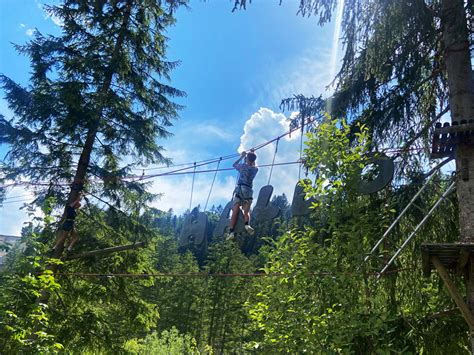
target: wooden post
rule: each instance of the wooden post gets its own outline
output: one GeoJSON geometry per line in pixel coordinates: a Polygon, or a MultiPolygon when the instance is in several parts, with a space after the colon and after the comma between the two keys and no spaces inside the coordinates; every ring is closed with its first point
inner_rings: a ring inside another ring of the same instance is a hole
{"type": "Polygon", "coordinates": [[[433,264],[436,268],[446,287],[450,295],[460,310],[464,318],[470,329],[471,335],[474,330],[474,317],[469,308],[458,291],[455,284],[452,281],[443,265],[440,261],[437,256],[431,256],[431,260],[433,264]]]}
{"type": "Polygon", "coordinates": [[[463,275],[466,266],[469,261],[470,257],[470,251],[464,248],[462,249],[461,249],[459,257],[456,268],[456,273],[459,275],[463,275]]]}

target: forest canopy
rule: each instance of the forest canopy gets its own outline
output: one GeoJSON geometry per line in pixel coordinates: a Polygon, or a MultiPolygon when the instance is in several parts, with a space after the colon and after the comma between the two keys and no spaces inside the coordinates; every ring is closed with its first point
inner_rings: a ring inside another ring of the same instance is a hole
{"type": "MultiPolygon", "coordinates": [[[[255,191],[251,235],[243,226],[232,241],[224,233],[233,205],[190,208],[182,214],[153,208],[150,203],[160,197],[150,192],[149,185],[132,173],[134,168],[149,164],[171,164],[160,142],[169,137],[187,94],[171,85],[171,74],[179,63],[167,59],[168,28],[176,24],[176,11],[189,6],[188,1],[68,0],[46,7],[48,13],[62,20],[61,34],[54,36],[36,32],[31,40],[15,49],[30,60],[30,79],[26,86],[1,73],[0,84],[14,117],[0,117],[0,143],[9,147],[0,169],[0,198],[4,199],[8,187],[26,181],[34,187],[34,201],[29,208],[42,210],[22,231],[21,242],[12,248],[0,243],[0,248],[10,251],[0,272],[0,347],[7,353],[268,353],[469,353],[469,328],[437,274],[424,264],[420,250],[423,243],[453,244],[474,239],[472,183],[474,152],[468,133],[455,143],[454,153],[435,158],[431,153],[438,123],[449,119],[457,124],[472,124],[474,95],[472,71],[472,5],[470,1],[370,1],[300,0],[297,16],[315,16],[321,26],[331,23],[338,6],[342,6],[342,38],[344,53],[333,96],[325,100],[318,91],[310,98],[297,93],[282,100],[281,109],[293,112],[289,128],[300,131],[302,142],[300,178],[292,198],[278,192],[266,201],[259,193],[274,189],[271,185],[255,191]],[[448,174],[442,167],[453,159],[457,165],[454,174],[448,174]]],[[[469,255],[464,265],[452,275],[454,286],[462,292],[472,290],[469,255]]],[[[234,0],[234,10],[250,10],[250,1],[234,0]]]]}

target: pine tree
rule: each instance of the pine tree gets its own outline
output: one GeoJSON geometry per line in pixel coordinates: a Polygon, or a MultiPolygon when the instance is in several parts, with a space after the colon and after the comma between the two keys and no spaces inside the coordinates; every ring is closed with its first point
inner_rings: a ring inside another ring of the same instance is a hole
{"type": "MultiPolygon", "coordinates": [[[[22,179],[28,180],[42,195],[55,196],[69,204],[76,200],[83,185],[94,186],[98,194],[117,207],[131,202],[134,193],[143,195],[144,186],[125,179],[131,167],[142,164],[168,162],[161,154],[161,147],[155,139],[170,136],[169,129],[181,106],[169,100],[173,97],[182,97],[184,93],[168,85],[170,71],[179,63],[167,61],[165,57],[167,40],[164,31],[175,22],[173,15],[177,8],[186,5],[187,0],[169,1],[133,1],[66,0],[61,6],[47,6],[48,13],[63,20],[62,33],[58,37],[46,36],[36,32],[33,40],[22,46],[16,46],[19,52],[28,56],[31,60],[32,72],[29,87],[23,87],[4,75],[0,77],[10,107],[14,113],[13,119],[0,119],[1,143],[7,143],[9,149],[5,165],[1,168],[3,180],[17,182],[22,179]],[[71,188],[65,193],[63,187],[72,181],[71,188]],[[126,163],[126,159],[134,161],[124,168],[119,165],[126,163]]],[[[61,257],[62,245],[54,251],[54,258],[61,257]]]]}
{"type": "MultiPolygon", "coordinates": [[[[81,222],[78,246],[85,242],[89,248],[107,247],[114,243],[128,243],[157,236],[150,229],[151,223],[142,218],[144,206],[153,196],[146,192],[146,185],[129,178],[131,167],[148,163],[168,163],[157,140],[170,136],[169,130],[181,107],[170,99],[186,95],[169,85],[170,72],[179,63],[167,61],[165,29],[174,24],[174,12],[181,6],[186,6],[187,0],[160,1],[152,0],[65,0],[61,6],[47,6],[48,13],[63,20],[61,36],[48,36],[36,32],[32,41],[16,47],[20,53],[29,56],[31,63],[31,77],[28,87],[23,87],[4,75],[0,78],[8,103],[14,114],[10,120],[0,116],[0,143],[7,143],[8,153],[0,170],[1,182],[17,183],[27,180],[37,195],[36,206],[45,201],[56,201],[55,210],[76,200],[82,188],[88,191],[77,219],[81,222]]],[[[21,319],[34,325],[22,326],[30,344],[41,344],[41,334],[54,334],[59,341],[83,349],[97,343],[96,331],[103,332],[109,345],[118,351],[125,336],[142,334],[157,318],[156,306],[142,300],[141,294],[148,281],[107,280],[107,286],[102,279],[88,281],[70,280],[53,297],[46,286],[34,290],[37,299],[28,299],[41,310],[42,322],[30,322],[27,317],[21,319]],[[49,297],[56,307],[45,308],[49,297]],[[97,305],[87,297],[92,297],[101,304],[97,305]],[[47,325],[48,319],[54,320],[52,327],[47,325]],[[68,313],[75,319],[72,323],[68,313]]],[[[146,272],[151,270],[149,250],[117,256],[107,260],[68,262],[63,269],[74,272],[146,272]]],[[[49,255],[59,259],[63,253],[63,245],[59,245],[51,255],[48,251],[55,236],[55,226],[48,215],[41,232],[35,237],[41,246],[34,249],[32,258],[42,261],[35,264],[32,278],[41,280],[58,270],[58,264],[48,264],[46,273],[34,276],[43,271],[49,255]]],[[[35,286],[42,284],[33,280],[35,286]]]]}

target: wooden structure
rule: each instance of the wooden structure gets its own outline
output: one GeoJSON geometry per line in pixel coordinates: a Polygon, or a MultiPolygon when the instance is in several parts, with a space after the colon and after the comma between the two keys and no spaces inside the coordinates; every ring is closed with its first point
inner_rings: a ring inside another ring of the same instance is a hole
{"type": "Polygon", "coordinates": [[[451,156],[454,154],[455,146],[461,143],[466,143],[466,142],[474,139],[474,120],[469,120],[469,122],[463,120],[460,122],[453,122],[451,126],[447,121],[442,125],[441,123],[437,123],[433,133],[431,154],[431,158],[441,158],[451,156]]]}
{"type": "MultiPolygon", "coordinates": [[[[467,288],[467,295],[466,299],[472,299],[471,295],[474,291],[470,286],[469,280],[474,277],[474,243],[452,243],[430,244],[428,243],[421,246],[423,272],[425,276],[429,277],[432,269],[436,270],[440,276],[450,295],[461,312],[472,334],[474,334],[474,315],[470,308],[474,306],[467,304],[450,276],[449,271],[453,274],[464,277],[467,288]]],[[[459,122],[454,121],[451,125],[447,122],[443,124],[437,123],[433,133],[431,154],[431,158],[438,158],[451,157],[455,155],[456,146],[460,144],[474,144],[474,119],[469,121],[463,120],[459,122]]],[[[461,162],[460,172],[462,180],[469,180],[467,163],[461,162]]]]}
{"type": "Polygon", "coordinates": [[[451,270],[454,274],[466,276],[466,280],[473,276],[474,264],[474,243],[458,243],[430,244],[426,243],[421,246],[423,272],[426,277],[430,276],[431,270],[436,269],[439,274],[451,297],[454,301],[461,312],[463,317],[468,325],[471,332],[474,332],[474,316],[449,274],[447,270],[451,270]]]}

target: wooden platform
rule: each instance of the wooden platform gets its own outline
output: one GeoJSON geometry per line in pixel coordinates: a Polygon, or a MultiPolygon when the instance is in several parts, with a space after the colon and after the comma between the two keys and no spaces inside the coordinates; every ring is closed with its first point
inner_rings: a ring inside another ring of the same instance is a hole
{"type": "Polygon", "coordinates": [[[447,269],[455,270],[457,274],[461,273],[464,269],[471,253],[474,255],[474,243],[451,243],[433,244],[427,243],[421,245],[423,274],[427,277],[430,276],[431,269],[436,269],[432,261],[432,256],[437,257],[442,264],[447,269]]]}
{"type": "Polygon", "coordinates": [[[437,123],[433,133],[431,154],[431,158],[441,158],[451,156],[454,154],[455,146],[460,143],[474,142],[474,120],[467,121],[463,120],[460,122],[453,121],[451,125],[447,122],[442,125],[441,123],[437,123]]]}

